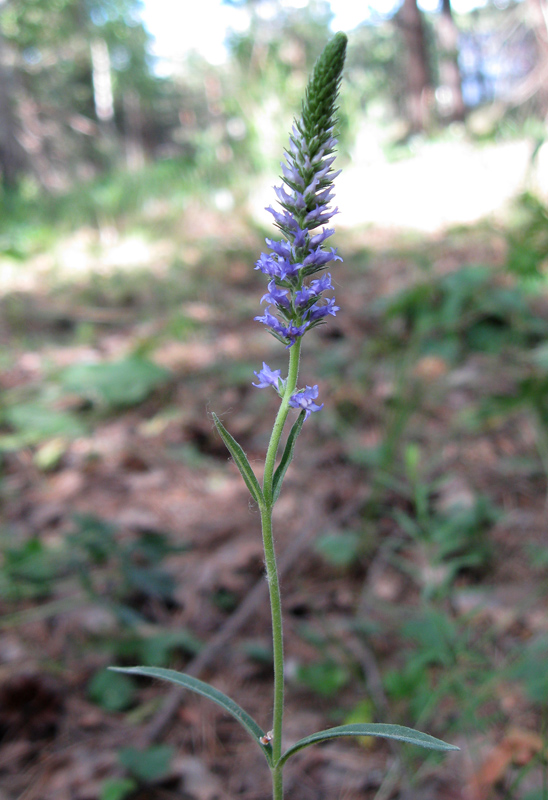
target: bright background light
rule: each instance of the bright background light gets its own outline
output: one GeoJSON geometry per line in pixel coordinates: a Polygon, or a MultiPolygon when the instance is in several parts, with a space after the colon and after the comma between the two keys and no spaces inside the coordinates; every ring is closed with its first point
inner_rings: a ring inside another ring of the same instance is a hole
{"type": "Polygon", "coordinates": [[[248,23],[247,12],[221,4],[221,0],[198,0],[192,3],[186,0],[145,0],[142,15],[145,25],[155,40],[153,52],[159,59],[177,63],[193,50],[197,51],[212,64],[222,64],[226,57],[224,42],[228,29],[245,30],[248,23]]]}
{"type": "MultiPolygon", "coordinates": [[[[221,0],[198,0],[190,6],[189,0],[144,0],[142,15],[143,21],[155,40],[153,53],[165,64],[161,69],[169,71],[169,62],[176,64],[194,49],[212,64],[222,64],[226,59],[225,38],[229,29],[243,33],[249,26],[249,14],[245,8],[236,8],[221,4],[221,0]]],[[[333,31],[350,31],[370,17],[369,5],[352,0],[329,0],[334,17],[331,26],[333,31]]],[[[375,0],[374,7],[379,14],[390,14],[399,0],[375,0]]],[[[264,18],[274,18],[277,4],[265,2],[256,9],[264,18]]],[[[304,8],[308,0],[282,0],[281,5],[287,8],[304,8]]]]}
{"type": "MultiPolygon", "coordinates": [[[[158,71],[168,73],[194,49],[213,65],[223,64],[228,54],[224,44],[228,29],[244,32],[249,24],[249,14],[245,8],[236,8],[221,4],[221,0],[197,0],[192,3],[188,0],[144,0],[142,15],[143,21],[155,40],[153,52],[160,62],[158,71]]],[[[392,14],[401,0],[374,0],[364,3],[357,0],[329,0],[334,17],[331,26],[332,30],[349,32],[372,16],[372,12],[385,16],[392,14]]],[[[465,13],[485,4],[488,0],[452,0],[452,7],[456,13],[465,13]]],[[[257,9],[265,18],[276,16],[276,4],[265,2],[257,9]]],[[[432,12],[438,8],[439,0],[419,0],[419,4],[424,11],[432,12]]],[[[308,0],[280,0],[283,7],[302,8],[307,5],[308,0]]]]}

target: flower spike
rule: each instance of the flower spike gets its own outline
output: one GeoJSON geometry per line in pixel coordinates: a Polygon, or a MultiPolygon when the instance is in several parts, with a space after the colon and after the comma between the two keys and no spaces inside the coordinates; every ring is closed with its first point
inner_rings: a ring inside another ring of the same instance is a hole
{"type": "MultiPolygon", "coordinates": [[[[289,349],[309,331],[339,311],[334,297],[324,298],[322,293],[334,290],[329,273],[309,280],[333,262],[342,260],[335,248],[325,248],[324,243],[335,231],[325,225],[339,210],[332,207],[334,178],[340,173],[333,171],[337,141],[333,135],[336,119],[336,103],[346,51],[347,37],[340,32],[328,44],[316,63],[307,87],[300,118],[295,120],[282,165],[282,185],[274,188],[281,210],[267,207],[283,237],[279,240],[265,239],[270,252],[261,254],[255,267],[269,277],[268,290],[260,300],[269,304],[264,314],[254,317],[289,349]]],[[[312,402],[317,395],[317,387],[292,394],[289,405],[306,409],[306,417],[322,407],[312,402]]],[[[263,371],[254,374],[259,378],[258,388],[275,384],[262,379],[263,371]]]]}

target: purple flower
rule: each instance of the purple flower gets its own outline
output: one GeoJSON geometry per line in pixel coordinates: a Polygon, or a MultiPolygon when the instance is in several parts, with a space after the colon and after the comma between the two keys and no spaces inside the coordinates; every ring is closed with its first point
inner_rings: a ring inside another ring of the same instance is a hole
{"type": "Polygon", "coordinates": [[[295,393],[291,397],[289,401],[289,405],[294,408],[300,408],[306,410],[305,421],[309,417],[311,413],[321,410],[323,407],[323,402],[320,406],[314,402],[318,396],[318,387],[316,384],[314,387],[306,386],[306,388],[295,393]]]}
{"type": "Polygon", "coordinates": [[[299,227],[295,228],[293,243],[294,248],[305,247],[308,233],[307,229],[302,229],[299,227]]]}
{"type": "Polygon", "coordinates": [[[289,344],[287,346],[288,349],[295,343],[296,339],[303,336],[306,330],[309,326],[311,322],[307,321],[303,324],[298,326],[292,324],[286,327],[283,335],[289,340],[289,344]]]}
{"type": "Polygon", "coordinates": [[[319,279],[312,280],[309,286],[303,285],[302,289],[295,291],[295,303],[296,307],[303,308],[312,300],[319,296],[322,292],[334,289],[331,283],[331,275],[327,273],[319,279]]]}
{"type": "Polygon", "coordinates": [[[304,222],[309,229],[313,229],[326,222],[328,222],[331,217],[339,213],[337,208],[333,210],[329,209],[326,210],[325,207],[318,205],[315,209],[311,210],[306,216],[304,222]]]}
{"type": "Polygon", "coordinates": [[[336,316],[336,312],[341,309],[335,305],[335,298],[330,298],[325,305],[321,305],[316,304],[311,307],[309,311],[309,319],[311,323],[322,318],[328,315],[336,316]]]}
{"type": "Polygon", "coordinates": [[[271,328],[273,331],[281,336],[286,336],[286,329],[275,316],[270,313],[270,306],[265,311],[264,316],[258,316],[254,317],[254,319],[271,328]]]}
{"type": "Polygon", "coordinates": [[[281,379],[281,370],[271,370],[269,366],[263,361],[263,367],[259,372],[255,371],[254,373],[259,382],[257,383],[252,383],[252,385],[258,388],[265,388],[269,386],[272,386],[278,390],[279,382],[281,379]]]}
{"type": "Polygon", "coordinates": [[[273,280],[268,283],[268,291],[261,299],[261,304],[266,301],[266,302],[276,304],[285,308],[290,308],[290,302],[288,298],[287,291],[277,287],[275,281],[273,280]]]}
{"type": "Polygon", "coordinates": [[[274,275],[278,269],[277,260],[270,255],[262,252],[259,258],[256,263],[255,269],[257,269],[268,275],[274,275]]]}
{"type": "Polygon", "coordinates": [[[283,186],[278,187],[273,187],[280,204],[288,204],[292,202],[292,195],[288,194],[283,186]]]}
{"type": "Polygon", "coordinates": [[[342,257],[338,256],[335,248],[331,248],[330,251],[326,251],[319,247],[315,250],[312,250],[306,257],[303,262],[303,266],[308,270],[312,267],[315,267],[314,271],[316,271],[331,261],[337,260],[342,261],[342,257]]]}
{"type": "Polygon", "coordinates": [[[293,183],[302,188],[304,188],[304,181],[297,168],[295,164],[291,163],[293,161],[292,157],[288,153],[287,163],[281,162],[282,172],[283,170],[284,177],[289,183],[289,184],[293,183]]]}
{"type": "Polygon", "coordinates": [[[321,278],[317,279],[311,281],[310,287],[314,292],[317,295],[325,291],[331,290],[335,289],[331,283],[331,276],[329,273],[325,273],[321,278]]]}
{"type": "Polygon", "coordinates": [[[334,229],[324,228],[322,232],[310,237],[310,246],[315,247],[321,244],[328,238],[334,234],[334,229]]]}
{"type": "Polygon", "coordinates": [[[289,258],[292,254],[291,246],[288,242],[284,240],[280,241],[276,240],[272,240],[267,238],[266,243],[277,255],[283,258],[289,258]]]}
{"type": "Polygon", "coordinates": [[[280,337],[288,342],[287,347],[288,349],[295,343],[296,339],[302,336],[311,323],[307,321],[300,325],[289,324],[288,326],[283,325],[275,316],[270,313],[270,307],[268,307],[263,316],[256,316],[254,319],[269,327],[273,333],[280,337]]]}
{"type": "Polygon", "coordinates": [[[290,231],[297,229],[299,227],[297,222],[290,212],[286,210],[282,212],[278,212],[270,206],[265,209],[271,213],[279,227],[285,231],[286,227],[290,231]]]}
{"type": "Polygon", "coordinates": [[[272,278],[277,278],[284,281],[287,277],[292,277],[296,275],[303,265],[299,263],[293,263],[288,259],[275,255],[262,253],[256,264],[255,268],[270,276],[272,278]]]}
{"type": "Polygon", "coordinates": [[[305,307],[309,301],[317,296],[317,293],[311,285],[309,286],[303,286],[303,288],[295,293],[295,305],[300,308],[305,307]]]}

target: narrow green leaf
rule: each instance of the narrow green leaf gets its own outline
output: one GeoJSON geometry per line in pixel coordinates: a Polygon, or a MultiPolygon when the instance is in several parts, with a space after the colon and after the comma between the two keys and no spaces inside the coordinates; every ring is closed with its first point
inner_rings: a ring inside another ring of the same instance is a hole
{"type": "Polygon", "coordinates": [[[255,501],[260,505],[264,505],[264,499],[262,491],[257,479],[242,448],[224,427],[215,413],[212,415],[216,428],[228,449],[241,474],[244,481],[255,501]]]}
{"type": "Polygon", "coordinates": [[[292,427],[288,437],[282,458],[274,474],[272,490],[272,502],[275,503],[279,496],[282,487],[283,479],[289,465],[293,459],[295,446],[297,438],[302,428],[306,413],[304,409],[299,415],[296,421],[292,427]]]}
{"type": "Polygon", "coordinates": [[[189,675],[174,670],[154,667],[138,666],[136,667],[109,667],[111,671],[160,679],[176,684],[205,697],[213,701],[234,717],[246,730],[259,745],[270,765],[272,762],[271,749],[262,745],[260,740],[264,733],[257,723],[236,703],[225,694],[206,683],[189,675]]]}
{"type": "Polygon", "coordinates": [[[385,738],[411,743],[429,749],[441,751],[460,750],[455,746],[444,742],[434,737],[407,727],[397,725],[373,723],[369,724],[349,724],[336,727],[319,732],[303,738],[285,752],[280,759],[280,764],[285,763],[289,757],[307,746],[326,740],[346,736],[369,736],[385,738]]]}

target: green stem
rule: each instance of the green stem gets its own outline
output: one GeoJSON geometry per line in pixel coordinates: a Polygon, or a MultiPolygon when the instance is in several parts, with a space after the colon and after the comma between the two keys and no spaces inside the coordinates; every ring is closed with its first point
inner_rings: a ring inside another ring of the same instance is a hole
{"type": "Polygon", "coordinates": [[[282,766],[272,768],[273,795],[273,800],[283,800],[283,781],[282,766]]]}
{"type": "Polygon", "coordinates": [[[276,458],[278,447],[289,410],[289,401],[296,388],[298,376],[300,357],[301,340],[299,337],[290,350],[290,359],[289,363],[288,376],[284,393],[274,424],[266,456],[263,483],[263,491],[267,507],[271,507],[272,503],[272,484],[276,458]]]}
{"type": "Polygon", "coordinates": [[[272,533],[272,508],[267,506],[261,514],[264,552],[271,608],[274,672],[274,695],[272,748],[274,765],[278,761],[281,755],[281,743],[284,697],[284,668],[282,618],[280,589],[276,565],[276,559],[272,533]]]}
{"type": "Polygon", "coordinates": [[[277,765],[281,757],[284,697],[284,667],[282,613],[281,599],[272,527],[272,484],[277,452],[289,410],[289,401],[296,388],[299,368],[301,342],[298,339],[291,349],[288,376],[284,393],[273,428],[265,462],[263,489],[265,503],[261,510],[261,520],[264,552],[271,607],[274,672],[274,693],[272,749],[274,766],[272,771],[273,789],[273,800],[283,800],[283,786],[282,767],[277,765]]]}

